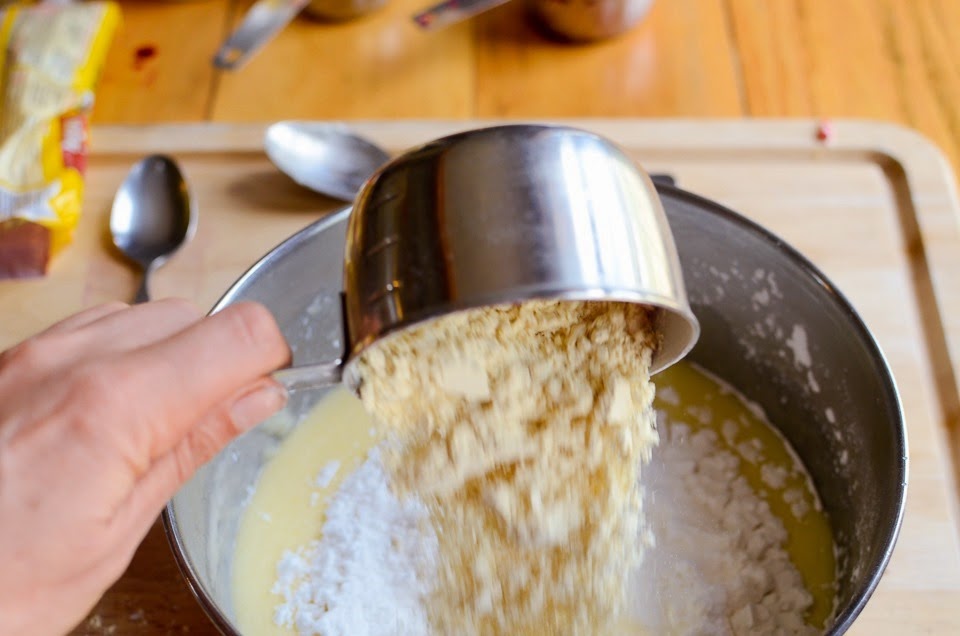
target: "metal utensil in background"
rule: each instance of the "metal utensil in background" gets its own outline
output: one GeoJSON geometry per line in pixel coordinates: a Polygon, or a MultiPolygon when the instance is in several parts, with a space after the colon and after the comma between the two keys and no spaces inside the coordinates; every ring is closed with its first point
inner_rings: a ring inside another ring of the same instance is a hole
{"type": "Polygon", "coordinates": [[[352,201],[362,185],[378,168],[388,161],[389,154],[374,143],[363,138],[341,125],[327,123],[284,121],[271,125],[265,134],[264,145],[266,154],[279,169],[301,185],[320,193],[342,201],[352,201]]]}
{"type": "Polygon", "coordinates": [[[114,246],[142,270],[142,280],[133,302],[139,303],[149,301],[149,278],[152,272],[161,266],[194,235],[197,221],[197,210],[182,172],[172,158],[162,155],[153,155],[145,158],[133,166],[115,195],[110,216],[110,230],[114,246]]]}
{"type": "Polygon", "coordinates": [[[438,30],[468,19],[505,3],[511,0],[445,0],[414,15],[412,20],[424,30],[438,30]]]}
{"type": "Polygon", "coordinates": [[[278,33],[306,6],[309,0],[258,0],[248,11],[241,24],[223,44],[213,59],[214,66],[226,70],[235,70],[248,60],[250,56],[278,33]]]}
{"type": "Polygon", "coordinates": [[[249,10],[240,26],[225,42],[215,56],[213,62],[214,66],[226,70],[234,70],[240,67],[258,50],[270,40],[300,13],[305,7],[311,16],[327,21],[343,21],[355,18],[380,8],[387,0],[258,0],[249,10]]]}
{"type": "MultiPolygon", "coordinates": [[[[539,26],[553,36],[572,42],[584,42],[602,39],[618,35],[636,24],[648,13],[653,0],[526,0],[527,11],[539,26]]],[[[510,0],[444,0],[413,16],[413,21],[424,30],[438,30],[475,16],[505,3],[510,0]]]]}

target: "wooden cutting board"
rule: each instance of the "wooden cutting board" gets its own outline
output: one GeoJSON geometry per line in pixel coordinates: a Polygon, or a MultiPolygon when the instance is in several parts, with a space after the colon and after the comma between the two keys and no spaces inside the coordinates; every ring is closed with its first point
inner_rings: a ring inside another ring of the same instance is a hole
{"type": "MultiPolygon", "coordinates": [[[[906,515],[898,546],[882,583],[851,633],[859,634],[960,633],[960,528],[957,523],[957,479],[953,467],[960,444],[960,232],[957,197],[951,174],[937,150],[913,132],[890,125],[852,121],[833,121],[830,139],[820,139],[816,121],[696,121],[580,120],[566,122],[604,134],[624,146],[650,171],[671,174],[681,186],[739,210],[784,238],[817,264],[854,303],[886,352],[903,397],[910,444],[910,483],[906,515]]],[[[6,347],[66,314],[105,300],[132,298],[136,283],[134,273],[111,249],[105,228],[113,193],[134,160],[153,152],[171,153],[180,161],[199,203],[200,221],[196,239],[156,275],[153,296],[183,295],[208,308],[253,261],[293,232],[340,206],[303,189],[276,172],[261,151],[262,125],[191,125],[150,127],[114,127],[95,129],[84,214],[73,246],[56,260],[46,280],[0,282],[0,348],[6,347]]],[[[76,633],[184,632],[207,633],[212,631],[176,570],[159,526],[152,529],[125,576],[112,588],[76,633]]],[[[475,122],[352,123],[355,128],[394,151],[481,123],[475,122]]]]}

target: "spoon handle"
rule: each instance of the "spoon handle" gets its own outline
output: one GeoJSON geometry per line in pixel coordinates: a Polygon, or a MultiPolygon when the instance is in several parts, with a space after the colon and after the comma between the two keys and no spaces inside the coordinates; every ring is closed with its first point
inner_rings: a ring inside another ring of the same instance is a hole
{"type": "Polygon", "coordinates": [[[507,2],[509,0],[444,0],[414,15],[413,20],[422,30],[438,30],[470,18],[507,2]]]}
{"type": "Polygon", "coordinates": [[[149,295],[148,283],[150,268],[145,269],[138,289],[134,298],[134,304],[138,304],[147,302],[150,300],[149,295]]]}
{"type": "Polygon", "coordinates": [[[241,24],[222,46],[214,58],[213,63],[215,67],[225,70],[233,70],[240,67],[254,52],[260,48],[291,21],[304,7],[308,0],[258,0],[249,10],[241,24]]]}

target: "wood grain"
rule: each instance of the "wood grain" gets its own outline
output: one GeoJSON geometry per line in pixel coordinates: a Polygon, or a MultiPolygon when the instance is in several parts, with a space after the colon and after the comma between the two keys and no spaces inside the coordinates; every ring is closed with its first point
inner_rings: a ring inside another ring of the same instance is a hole
{"type": "Polygon", "coordinates": [[[76,636],[90,636],[138,634],[214,634],[215,630],[194,598],[172,559],[160,556],[170,551],[159,520],[148,533],[123,577],[107,591],[104,599],[72,633],[76,636]]]}
{"type": "Polygon", "coordinates": [[[741,66],[747,115],[764,116],[862,117],[899,122],[921,131],[943,149],[955,168],[960,166],[960,111],[956,108],[960,92],[960,4],[949,0],[882,0],[847,0],[835,2],[728,0],[727,4],[733,31],[733,45],[741,66]]]}
{"type": "Polygon", "coordinates": [[[98,89],[94,118],[96,122],[127,123],[149,123],[203,120],[207,118],[216,87],[215,81],[217,74],[209,62],[226,31],[230,0],[193,0],[178,2],[162,2],[147,0],[133,0],[122,4],[123,19],[109,53],[98,89]]]}
{"type": "Polygon", "coordinates": [[[544,36],[525,18],[523,2],[512,2],[478,18],[475,25],[477,90],[474,114],[483,117],[681,116],[734,116],[742,114],[736,66],[728,53],[732,49],[722,0],[672,0],[657,2],[641,24],[620,37],[598,43],[575,45],[559,43],[544,36]]]}
{"type": "MultiPolygon", "coordinates": [[[[735,208],[783,236],[819,265],[850,298],[883,347],[901,391],[911,450],[910,483],[905,521],[893,560],[875,595],[851,633],[890,636],[908,633],[960,633],[960,539],[957,522],[957,486],[950,449],[959,447],[960,291],[954,272],[960,271],[960,228],[957,221],[957,192],[941,155],[923,138],[903,128],[866,122],[836,121],[836,138],[828,144],[816,139],[817,121],[715,122],[587,119],[567,122],[596,131],[618,141],[650,170],[669,172],[684,186],[735,208]]],[[[108,128],[95,130],[97,152],[92,156],[86,210],[75,244],[56,264],[47,280],[0,284],[0,305],[17,308],[0,326],[0,349],[58,317],[108,298],[128,298],[136,287],[132,271],[105,245],[103,233],[109,202],[129,163],[145,151],[174,153],[197,191],[202,218],[195,241],[156,274],[156,295],[180,294],[208,307],[247,266],[285,236],[337,207],[336,203],[308,193],[277,174],[259,149],[263,126],[216,126],[200,127],[108,128]]],[[[130,570],[106,595],[75,633],[211,633],[211,627],[190,597],[156,526],[138,551],[130,570]]],[[[475,122],[423,123],[355,122],[356,129],[394,151],[471,125],[475,122]]]]}
{"type": "Polygon", "coordinates": [[[520,0],[448,30],[427,34],[415,30],[408,17],[424,0],[391,0],[385,9],[352,23],[329,23],[299,17],[245,67],[231,73],[216,73],[208,60],[250,0],[199,0],[187,2],[123,1],[125,21],[110,56],[98,96],[95,118],[102,123],[141,123],[175,121],[265,121],[286,118],[356,119],[360,118],[642,116],[864,117],[901,123],[919,130],[942,148],[956,169],[960,163],[960,3],[950,0],[776,0],[658,0],[641,24],[621,37],[591,45],[568,45],[547,39],[527,22],[520,0]],[[154,43],[159,54],[141,64],[133,62],[136,48],[154,43]]]}
{"type": "Polygon", "coordinates": [[[469,24],[463,24],[440,32],[427,34],[420,32],[408,16],[423,4],[421,0],[393,0],[385,8],[354,21],[333,23],[302,17],[291,23],[278,38],[267,46],[240,71],[222,74],[212,111],[212,119],[232,121],[262,121],[279,118],[279,112],[285,118],[340,119],[412,117],[467,117],[472,114],[473,78],[471,59],[473,48],[469,24]]]}

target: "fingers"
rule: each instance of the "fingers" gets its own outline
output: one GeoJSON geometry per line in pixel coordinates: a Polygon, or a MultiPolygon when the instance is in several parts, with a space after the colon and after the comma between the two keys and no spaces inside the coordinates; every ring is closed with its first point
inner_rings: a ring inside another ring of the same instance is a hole
{"type": "Polygon", "coordinates": [[[200,320],[202,315],[198,308],[187,301],[179,299],[166,299],[133,307],[117,302],[96,306],[74,315],[54,325],[3,354],[3,359],[13,358],[21,375],[28,374],[38,378],[58,374],[81,360],[129,351],[166,339],[200,320]]]}
{"type": "Polygon", "coordinates": [[[46,335],[63,333],[70,331],[74,331],[108,315],[116,313],[129,308],[126,303],[115,301],[91,307],[64,319],[54,324],[38,334],[37,337],[46,335]]]}
{"type": "Polygon", "coordinates": [[[89,353],[88,339],[77,331],[109,315],[120,314],[130,306],[121,302],[111,302],[92,307],[61,320],[3,353],[3,359],[13,358],[20,373],[37,377],[56,373],[89,353]]]}
{"type": "MultiPolygon", "coordinates": [[[[33,612],[49,597],[53,605],[79,616],[107,581],[116,577],[164,502],[194,471],[236,435],[282,406],[286,394],[265,375],[289,360],[289,349],[271,314],[261,305],[240,304],[205,319],[183,302],[160,302],[131,309],[115,304],[85,311],[0,355],[0,485],[3,520],[17,516],[19,524],[0,523],[5,549],[0,570],[25,583],[33,612]],[[58,580],[73,584],[67,592],[57,588],[58,580]]],[[[44,623],[50,634],[67,628],[50,621],[44,623]]],[[[42,614],[33,624],[45,622],[42,614]]],[[[18,633],[38,633],[35,628],[18,633]]]]}
{"type": "Polygon", "coordinates": [[[199,419],[235,394],[238,389],[247,386],[288,362],[290,351],[272,315],[263,306],[252,303],[239,303],[192,325],[174,336],[135,351],[122,358],[116,375],[124,378],[123,391],[137,399],[137,413],[145,414],[150,457],[155,458],[167,453],[186,437],[199,419]]]}
{"type": "Polygon", "coordinates": [[[187,435],[168,452],[154,461],[150,468],[137,484],[121,511],[133,528],[144,528],[148,526],[166,503],[186,481],[190,479],[199,468],[217,454],[235,437],[270,417],[286,404],[286,393],[281,386],[269,379],[261,379],[246,387],[235,396],[217,407],[197,424],[187,435]]]}
{"type": "Polygon", "coordinates": [[[78,329],[78,335],[82,335],[87,347],[102,353],[121,352],[139,348],[164,340],[200,321],[203,316],[201,311],[193,304],[183,299],[171,298],[132,306],[120,312],[108,313],[78,329]]]}

